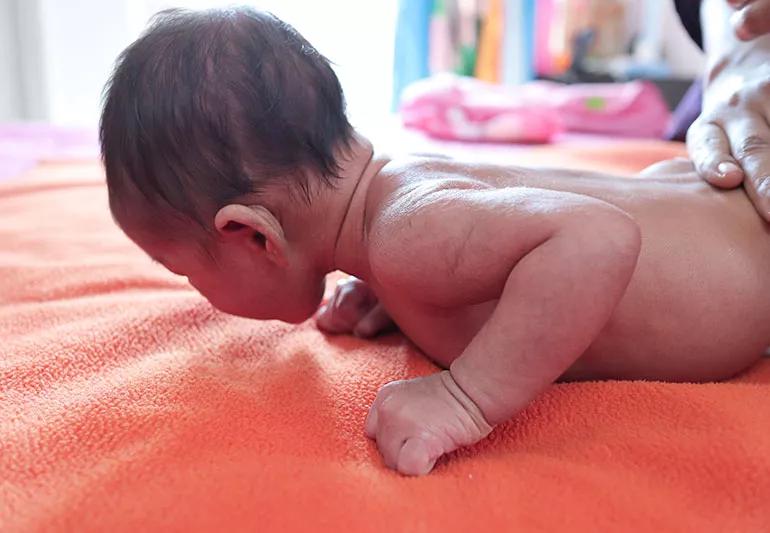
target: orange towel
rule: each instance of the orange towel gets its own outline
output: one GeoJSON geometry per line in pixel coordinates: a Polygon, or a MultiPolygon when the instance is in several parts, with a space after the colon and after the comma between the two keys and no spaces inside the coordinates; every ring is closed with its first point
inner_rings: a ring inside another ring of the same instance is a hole
{"type": "MultiPolygon", "coordinates": [[[[115,228],[109,216],[100,168],[96,164],[41,165],[26,179],[0,185],[0,531],[400,531],[769,531],[770,523],[770,361],[764,360],[739,378],[720,384],[674,384],[635,382],[604,382],[555,385],[515,420],[497,428],[489,439],[440,463],[431,475],[416,480],[402,477],[384,468],[373,444],[363,436],[362,422],[378,388],[387,381],[435,371],[400,335],[369,342],[347,337],[325,337],[310,324],[296,326],[239,319],[217,313],[179,279],[152,264],[115,228]]],[[[660,143],[629,143],[591,149],[535,148],[516,157],[518,163],[568,164],[626,171],[683,151],[679,146],[660,143]]]]}

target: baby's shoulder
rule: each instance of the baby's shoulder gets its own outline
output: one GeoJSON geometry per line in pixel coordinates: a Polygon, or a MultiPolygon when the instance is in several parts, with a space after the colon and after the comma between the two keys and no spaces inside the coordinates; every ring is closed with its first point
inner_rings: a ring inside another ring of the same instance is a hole
{"type": "Polygon", "coordinates": [[[434,166],[416,162],[385,169],[370,209],[366,227],[368,258],[372,273],[382,284],[393,285],[414,286],[416,281],[422,288],[429,277],[441,278],[447,269],[453,267],[467,242],[469,229],[473,226],[473,218],[479,207],[478,194],[490,189],[483,184],[454,173],[438,170],[434,166]]]}
{"type": "Polygon", "coordinates": [[[374,199],[369,203],[367,220],[365,226],[368,256],[371,269],[378,277],[391,277],[410,265],[423,264],[432,256],[426,253],[441,236],[442,232],[438,230],[435,192],[441,189],[439,183],[416,179],[412,179],[408,176],[385,176],[377,186],[378,190],[373,193],[374,199]]]}

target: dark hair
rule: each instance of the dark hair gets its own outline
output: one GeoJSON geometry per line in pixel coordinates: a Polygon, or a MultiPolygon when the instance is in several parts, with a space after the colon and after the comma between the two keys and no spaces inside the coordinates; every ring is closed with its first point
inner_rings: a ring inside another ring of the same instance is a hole
{"type": "Polygon", "coordinates": [[[245,7],[199,11],[169,9],[156,15],[147,31],[121,54],[106,88],[100,127],[101,146],[112,211],[120,210],[127,195],[143,199],[156,207],[170,207],[174,215],[191,219],[206,228],[206,219],[220,206],[242,195],[263,190],[266,185],[282,177],[310,197],[310,175],[329,185],[339,173],[338,150],[349,146],[353,131],[345,115],[344,97],[338,80],[328,62],[296,30],[273,15],[245,7]]]}

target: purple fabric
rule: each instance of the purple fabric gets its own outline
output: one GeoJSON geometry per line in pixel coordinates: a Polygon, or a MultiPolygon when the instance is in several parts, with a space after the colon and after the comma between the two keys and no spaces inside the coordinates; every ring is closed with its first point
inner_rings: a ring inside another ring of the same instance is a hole
{"type": "Polygon", "coordinates": [[[690,87],[674,111],[665,134],[664,138],[670,140],[685,141],[687,131],[700,114],[702,105],[702,81],[696,80],[690,87]]]}
{"type": "Polygon", "coordinates": [[[65,161],[69,160],[92,159],[99,155],[96,131],[92,129],[58,127],[45,124],[23,123],[0,123],[0,180],[18,175],[41,161],[48,160],[65,161]]]}

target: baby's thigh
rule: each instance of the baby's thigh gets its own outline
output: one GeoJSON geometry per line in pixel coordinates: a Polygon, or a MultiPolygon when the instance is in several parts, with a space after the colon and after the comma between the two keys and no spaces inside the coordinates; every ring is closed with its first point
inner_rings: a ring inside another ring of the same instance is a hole
{"type": "Polygon", "coordinates": [[[690,159],[682,157],[675,158],[658,162],[642,170],[636,177],[645,178],[665,177],[674,178],[679,177],[689,179],[696,177],[695,167],[690,159]]]}

